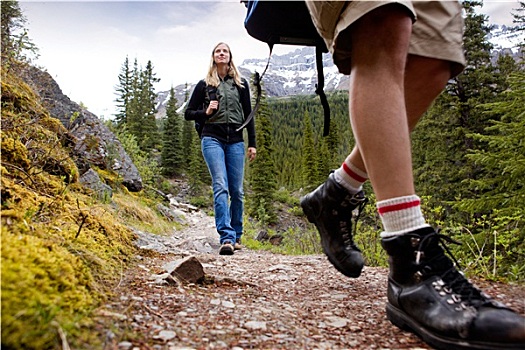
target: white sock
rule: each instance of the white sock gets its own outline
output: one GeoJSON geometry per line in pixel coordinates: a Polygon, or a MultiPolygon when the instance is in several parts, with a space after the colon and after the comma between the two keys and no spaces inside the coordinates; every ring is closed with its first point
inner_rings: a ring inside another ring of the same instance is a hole
{"type": "Polygon", "coordinates": [[[381,238],[390,237],[404,234],[425,227],[429,227],[425,220],[421,211],[420,198],[416,195],[412,195],[408,196],[403,196],[377,202],[377,208],[383,224],[384,230],[381,234],[381,238]]]}
{"type": "Polygon", "coordinates": [[[368,179],[368,175],[364,172],[355,166],[350,162],[349,157],[342,163],[341,167],[334,171],[334,175],[336,182],[353,194],[359,192],[362,188],[363,183],[368,179]]]}

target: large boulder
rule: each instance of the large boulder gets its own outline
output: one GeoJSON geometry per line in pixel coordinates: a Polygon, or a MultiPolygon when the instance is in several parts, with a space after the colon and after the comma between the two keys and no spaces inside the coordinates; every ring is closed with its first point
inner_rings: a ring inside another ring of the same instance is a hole
{"type": "Polygon", "coordinates": [[[73,151],[81,176],[93,166],[103,169],[114,170],[122,179],[122,183],[130,192],[139,192],[143,187],[142,179],[136,167],[118,139],[97,116],[70,100],[62,91],[50,74],[30,65],[24,65],[21,69],[21,75],[26,82],[41,98],[43,104],[49,111],[51,116],[60,120],[73,137],[73,151]]]}

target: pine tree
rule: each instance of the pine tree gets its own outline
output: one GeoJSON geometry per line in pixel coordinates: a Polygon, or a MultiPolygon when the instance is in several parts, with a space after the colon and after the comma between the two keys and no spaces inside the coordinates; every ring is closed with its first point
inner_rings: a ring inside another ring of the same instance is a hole
{"type": "Polygon", "coordinates": [[[316,187],[318,179],[317,160],[315,150],[315,144],[311,121],[309,113],[305,111],[304,118],[303,136],[302,149],[302,170],[301,172],[302,176],[303,186],[306,190],[310,190],[316,187]]]}
{"type": "Polygon", "coordinates": [[[130,133],[135,136],[140,146],[143,150],[148,152],[161,146],[160,137],[156,119],[156,102],[157,94],[155,93],[154,86],[160,79],[156,78],[153,69],[152,61],[148,61],[145,71],[139,68],[137,59],[134,59],[133,70],[129,71],[128,60],[126,59],[119,77],[120,84],[117,88],[119,108],[118,119],[121,124],[125,124],[130,133]]]}
{"type": "MultiPolygon", "coordinates": [[[[512,13],[513,19],[513,23],[516,25],[511,29],[516,32],[525,31],[525,1],[519,1],[520,7],[513,10],[516,11],[512,13]]],[[[525,55],[525,38],[524,41],[518,44],[521,52],[520,59],[523,61],[525,58],[524,53],[525,55]]]]}
{"type": "Polygon", "coordinates": [[[130,70],[128,57],[127,56],[122,66],[121,71],[118,77],[119,83],[116,88],[116,94],[118,95],[115,101],[117,104],[117,112],[115,115],[115,120],[118,126],[122,126],[127,123],[127,118],[129,106],[129,103],[133,95],[132,76],[132,71],[130,70]]]}
{"type": "Polygon", "coordinates": [[[211,177],[208,170],[206,163],[202,154],[201,147],[201,141],[194,130],[195,136],[192,140],[191,152],[188,171],[188,176],[191,190],[193,195],[200,195],[202,192],[203,184],[211,184],[211,177]]]}
{"type": "Polygon", "coordinates": [[[141,96],[139,92],[141,91],[141,71],[138,64],[138,60],[135,58],[131,75],[130,88],[131,92],[129,100],[127,104],[126,111],[126,125],[129,132],[136,137],[138,143],[141,144],[142,140],[141,128],[142,116],[141,96]]]}
{"type": "Polygon", "coordinates": [[[160,81],[160,79],[155,77],[155,73],[153,71],[153,66],[151,61],[148,61],[145,69],[141,75],[141,87],[140,91],[142,112],[142,124],[140,129],[141,139],[141,145],[143,149],[148,151],[159,147],[160,143],[160,137],[156,120],[156,102],[157,94],[155,93],[154,84],[160,81]]]}
{"type": "Polygon", "coordinates": [[[457,186],[463,179],[479,176],[480,168],[468,163],[465,156],[469,151],[477,147],[477,141],[467,135],[482,131],[490,117],[477,108],[481,103],[492,100],[497,97],[500,88],[496,84],[495,69],[490,60],[490,51],[492,46],[487,39],[490,28],[486,25],[487,17],[476,13],[474,9],[482,4],[477,1],[465,1],[463,4],[466,12],[464,42],[467,64],[465,69],[461,74],[454,78],[434,104],[412,135],[414,152],[413,157],[417,190],[421,195],[432,195],[437,202],[452,201],[461,198],[467,198],[477,195],[463,186],[457,186]]]}
{"type": "MultiPolygon", "coordinates": [[[[332,168],[338,168],[342,162],[339,158],[339,154],[338,150],[340,145],[340,138],[341,132],[340,130],[341,124],[336,122],[334,118],[331,118],[330,123],[330,131],[328,135],[322,139],[326,144],[328,155],[328,161],[329,171],[332,168]]],[[[324,176],[328,176],[328,173],[325,173],[324,176]]]]}
{"type": "Polygon", "coordinates": [[[483,167],[487,176],[479,179],[469,179],[468,183],[472,187],[483,190],[480,196],[469,201],[465,200],[461,203],[463,209],[467,208],[472,211],[490,211],[496,208],[504,214],[519,211],[522,218],[525,210],[525,145],[523,141],[525,137],[525,70],[511,74],[508,78],[509,88],[502,93],[502,101],[484,104],[480,107],[487,113],[503,117],[498,118],[485,128],[484,133],[477,133],[472,136],[481,141],[484,146],[471,152],[468,157],[477,164],[483,167]]]}
{"type": "Polygon", "coordinates": [[[182,119],[177,112],[177,101],[173,87],[170,90],[169,98],[166,109],[166,119],[163,136],[163,145],[161,155],[161,162],[163,174],[169,177],[176,175],[180,175],[182,172],[183,157],[182,136],[182,119]]]}
{"type": "Polygon", "coordinates": [[[317,148],[319,155],[318,160],[319,158],[318,167],[318,175],[316,181],[319,184],[325,181],[329,174],[331,170],[331,163],[332,156],[329,151],[329,140],[327,137],[323,137],[318,143],[317,148]]]}
{"type": "Polygon", "coordinates": [[[9,64],[7,64],[13,60],[28,62],[32,61],[31,60],[30,56],[38,57],[38,49],[29,38],[27,29],[25,27],[27,20],[23,14],[18,1],[13,0],[9,1],[0,1],[1,9],[0,13],[1,21],[1,41],[0,45],[1,59],[1,63],[3,67],[8,68],[9,64]]]}
{"type": "Polygon", "coordinates": [[[512,13],[513,19],[513,23],[517,25],[513,28],[516,31],[521,31],[525,30],[525,1],[519,1],[520,7],[513,9],[515,12],[512,13]]]}
{"type": "Polygon", "coordinates": [[[250,187],[252,191],[249,202],[247,200],[247,212],[252,216],[266,224],[273,223],[277,220],[276,209],[274,206],[274,198],[277,187],[275,163],[273,159],[274,151],[273,144],[274,144],[272,136],[273,132],[270,120],[270,114],[266,100],[266,95],[264,89],[260,101],[258,113],[255,117],[257,142],[257,156],[251,166],[250,177],[250,187]]]}

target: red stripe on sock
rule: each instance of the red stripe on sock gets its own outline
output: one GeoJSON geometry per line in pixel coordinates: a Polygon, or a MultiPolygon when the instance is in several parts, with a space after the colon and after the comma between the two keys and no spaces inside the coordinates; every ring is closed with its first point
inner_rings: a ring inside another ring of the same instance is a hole
{"type": "Polygon", "coordinates": [[[420,200],[416,200],[409,202],[405,203],[401,203],[393,205],[389,205],[384,207],[377,208],[380,215],[382,215],[389,212],[398,211],[415,207],[420,205],[420,200]]]}
{"type": "Polygon", "coordinates": [[[355,180],[359,182],[364,183],[367,179],[360,176],[353,171],[348,167],[346,163],[344,163],[342,164],[344,172],[346,173],[355,180]]]}

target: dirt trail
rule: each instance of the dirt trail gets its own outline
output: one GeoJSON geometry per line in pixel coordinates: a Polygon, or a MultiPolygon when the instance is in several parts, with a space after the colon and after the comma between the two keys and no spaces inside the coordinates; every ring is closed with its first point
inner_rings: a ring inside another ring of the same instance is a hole
{"type": "MultiPolygon", "coordinates": [[[[154,257],[143,257],[141,263],[128,271],[115,291],[116,297],[100,310],[101,320],[112,325],[108,332],[106,349],[155,349],[159,350],[206,349],[430,349],[415,336],[391,325],[384,313],[387,269],[366,267],[360,279],[350,279],[337,272],[322,255],[308,256],[286,256],[244,249],[231,256],[217,256],[217,237],[212,218],[198,212],[188,216],[188,228],[162,240],[148,241],[148,235],[143,235],[142,245],[166,250],[154,257]],[[195,255],[202,264],[207,278],[204,284],[181,285],[159,284],[154,277],[164,272],[164,265],[188,255],[195,255]]],[[[525,314],[525,291],[523,287],[477,282],[486,292],[511,306],[520,313],[525,314]]]]}

